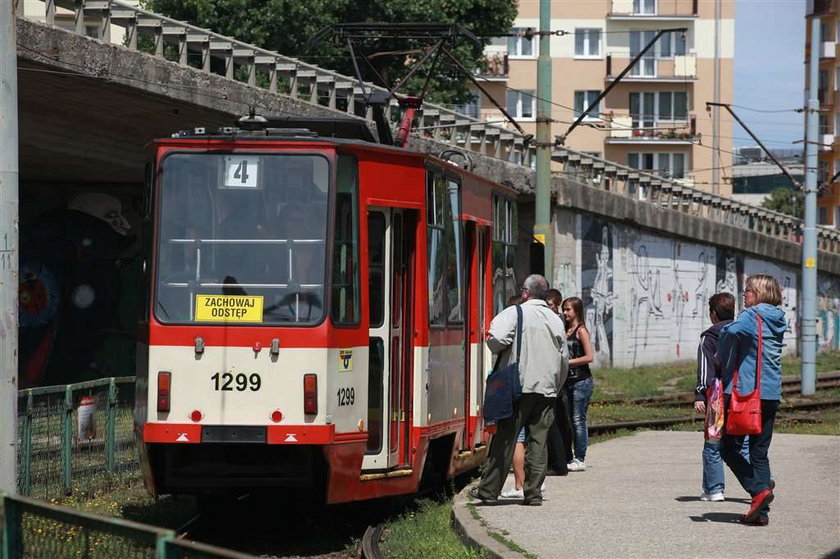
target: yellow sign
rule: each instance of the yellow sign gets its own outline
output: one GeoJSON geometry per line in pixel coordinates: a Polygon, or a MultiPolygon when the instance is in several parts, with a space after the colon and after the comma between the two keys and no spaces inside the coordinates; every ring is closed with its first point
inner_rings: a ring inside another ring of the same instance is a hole
{"type": "Polygon", "coordinates": [[[545,234],[539,233],[534,233],[533,236],[535,240],[541,244],[545,245],[545,234]]]}
{"type": "Polygon", "coordinates": [[[806,258],[805,265],[806,268],[814,268],[815,266],[815,262],[814,258],[806,258]]]}
{"type": "Polygon", "coordinates": [[[263,316],[263,296],[222,295],[196,295],[195,321],[224,322],[242,322],[255,323],[262,322],[263,316]]]}
{"type": "Polygon", "coordinates": [[[352,348],[348,348],[344,349],[339,349],[338,362],[338,372],[352,372],[353,368],[353,353],[352,348]]]}

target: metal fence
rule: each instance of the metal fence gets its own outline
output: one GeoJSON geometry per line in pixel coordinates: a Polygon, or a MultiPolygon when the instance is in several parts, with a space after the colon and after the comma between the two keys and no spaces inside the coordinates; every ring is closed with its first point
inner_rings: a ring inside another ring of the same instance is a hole
{"type": "Polygon", "coordinates": [[[3,559],[55,559],[59,558],[106,559],[245,559],[251,556],[203,544],[177,539],[174,531],[121,519],[107,518],[45,503],[29,498],[3,495],[2,500],[2,523],[0,535],[0,553],[3,559]]]}
{"type": "Polygon", "coordinates": [[[18,396],[18,490],[21,495],[30,495],[46,499],[74,494],[83,496],[136,481],[139,476],[139,466],[133,431],[134,376],[102,379],[74,384],[21,390],[18,396]]]}

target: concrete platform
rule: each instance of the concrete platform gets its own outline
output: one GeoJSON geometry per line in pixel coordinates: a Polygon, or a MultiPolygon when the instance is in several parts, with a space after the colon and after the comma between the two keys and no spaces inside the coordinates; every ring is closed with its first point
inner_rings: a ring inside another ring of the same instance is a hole
{"type": "Polygon", "coordinates": [[[456,524],[471,540],[487,547],[491,556],[522,557],[489,537],[488,530],[503,535],[528,553],[543,558],[611,557],[724,558],[797,558],[840,557],[840,437],[774,434],[770,459],[777,486],[768,527],[743,526],[737,519],[748,510],[749,496],[726,469],[726,502],[700,502],[702,433],[648,431],[590,446],[587,455],[588,470],[563,477],[548,477],[543,507],[522,507],[519,501],[500,500],[500,504],[469,507],[465,489],[456,500],[454,514],[456,524]]]}

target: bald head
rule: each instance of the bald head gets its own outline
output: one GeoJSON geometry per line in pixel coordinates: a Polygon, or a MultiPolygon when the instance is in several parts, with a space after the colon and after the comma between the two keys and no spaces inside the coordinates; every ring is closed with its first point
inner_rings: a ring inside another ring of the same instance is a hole
{"type": "Polygon", "coordinates": [[[549,288],[547,281],[544,276],[537,274],[532,274],[526,278],[523,284],[523,289],[527,291],[527,299],[545,299],[549,288]]]}

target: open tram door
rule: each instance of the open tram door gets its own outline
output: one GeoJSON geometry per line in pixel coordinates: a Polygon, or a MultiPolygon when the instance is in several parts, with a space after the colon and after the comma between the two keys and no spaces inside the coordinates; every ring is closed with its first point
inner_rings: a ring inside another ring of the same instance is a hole
{"type": "Polygon", "coordinates": [[[413,353],[412,318],[412,274],[414,262],[414,239],[416,212],[399,208],[371,207],[368,211],[368,256],[370,299],[370,344],[368,430],[369,436],[362,468],[369,470],[384,470],[408,466],[410,462],[411,384],[413,353]]]}

